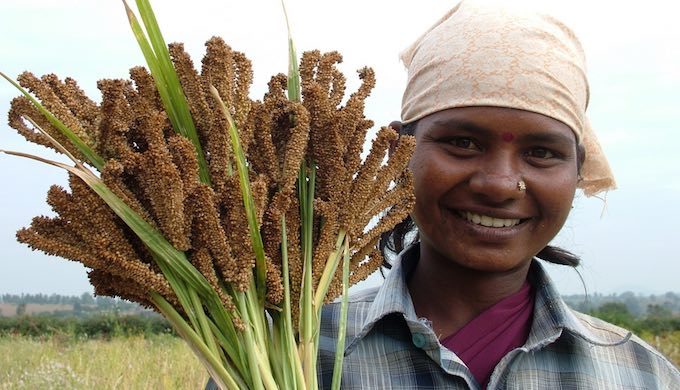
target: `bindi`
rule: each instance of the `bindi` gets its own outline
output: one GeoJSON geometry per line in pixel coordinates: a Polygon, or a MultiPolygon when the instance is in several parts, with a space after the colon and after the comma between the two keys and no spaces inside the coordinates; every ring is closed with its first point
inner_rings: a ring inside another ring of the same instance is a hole
{"type": "Polygon", "coordinates": [[[506,142],[510,142],[514,140],[514,136],[512,133],[506,132],[502,134],[502,140],[506,142]]]}

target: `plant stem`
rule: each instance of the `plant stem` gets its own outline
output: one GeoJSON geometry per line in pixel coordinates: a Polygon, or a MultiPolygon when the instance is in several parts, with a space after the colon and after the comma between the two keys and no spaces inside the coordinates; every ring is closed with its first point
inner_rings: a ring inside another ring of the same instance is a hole
{"type": "Polygon", "coordinates": [[[344,355],[347,322],[348,302],[349,270],[350,266],[349,237],[346,237],[344,242],[343,259],[342,292],[341,315],[338,330],[333,376],[331,389],[335,390],[339,390],[341,385],[342,370],[344,355]]]}
{"type": "Polygon", "coordinates": [[[221,388],[232,389],[238,390],[240,387],[222,365],[220,361],[210,350],[196,333],[184,320],[178,312],[160,295],[154,292],[150,292],[150,299],[173,326],[182,337],[186,340],[207,369],[212,377],[221,388]]]}

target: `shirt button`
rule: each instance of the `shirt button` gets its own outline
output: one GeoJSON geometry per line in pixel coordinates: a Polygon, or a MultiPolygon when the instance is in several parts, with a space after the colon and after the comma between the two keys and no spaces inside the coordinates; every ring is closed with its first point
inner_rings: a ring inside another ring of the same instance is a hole
{"type": "Polygon", "coordinates": [[[412,341],[414,345],[418,348],[422,348],[425,346],[426,342],[426,336],[421,333],[414,333],[412,336],[412,341]]]}

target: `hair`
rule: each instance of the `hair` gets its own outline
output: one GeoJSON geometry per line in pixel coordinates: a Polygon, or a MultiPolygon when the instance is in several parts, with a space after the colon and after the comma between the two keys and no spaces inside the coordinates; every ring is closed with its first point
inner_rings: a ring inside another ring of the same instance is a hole
{"type": "MultiPolygon", "coordinates": [[[[391,267],[390,259],[395,255],[401,252],[408,246],[419,241],[419,234],[416,225],[410,216],[408,216],[391,230],[382,234],[381,238],[378,245],[384,259],[383,266],[389,269],[391,267]]],[[[566,250],[556,246],[548,245],[535,255],[535,257],[554,264],[570,266],[576,268],[580,263],[581,259],[576,255],[566,250]]],[[[414,135],[417,127],[418,121],[414,121],[403,125],[399,131],[400,135],[414,135]]],[[[586,157],[584,148],[582,144],[578,144],[576,152],[577,154],[577,173],[580,173],[581,168],[586,157]]]]}

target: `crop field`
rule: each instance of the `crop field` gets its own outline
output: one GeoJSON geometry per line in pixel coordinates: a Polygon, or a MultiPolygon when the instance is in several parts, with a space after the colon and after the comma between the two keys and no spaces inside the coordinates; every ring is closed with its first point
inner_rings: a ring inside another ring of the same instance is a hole
{"type": "MultiPolygon", "coordinates": [[[[185,389],[203,389],[209,376],[181,339],[170,335],[115,337],[108,340],[102,338],[82,340],[57,335],[48,337],[0,336],[0,389],[185,389]]],[[[645,340],[656,347],[673,361],[676,366],[680,364],[680,330],[657,336],[652,335],[644,336],[645,340]]]]}
{"type": "Polygon", "coordinates": [[[208,374],[181,339],[168,335],[155,335],[151,337],[136,336],[130,337],[114,337],[109,340],[101,339],[75,340],[71,337],[32,338],[20,336],[0,337],[0,389],[179,389],[202,389],[208,378],[208,374]]]}

